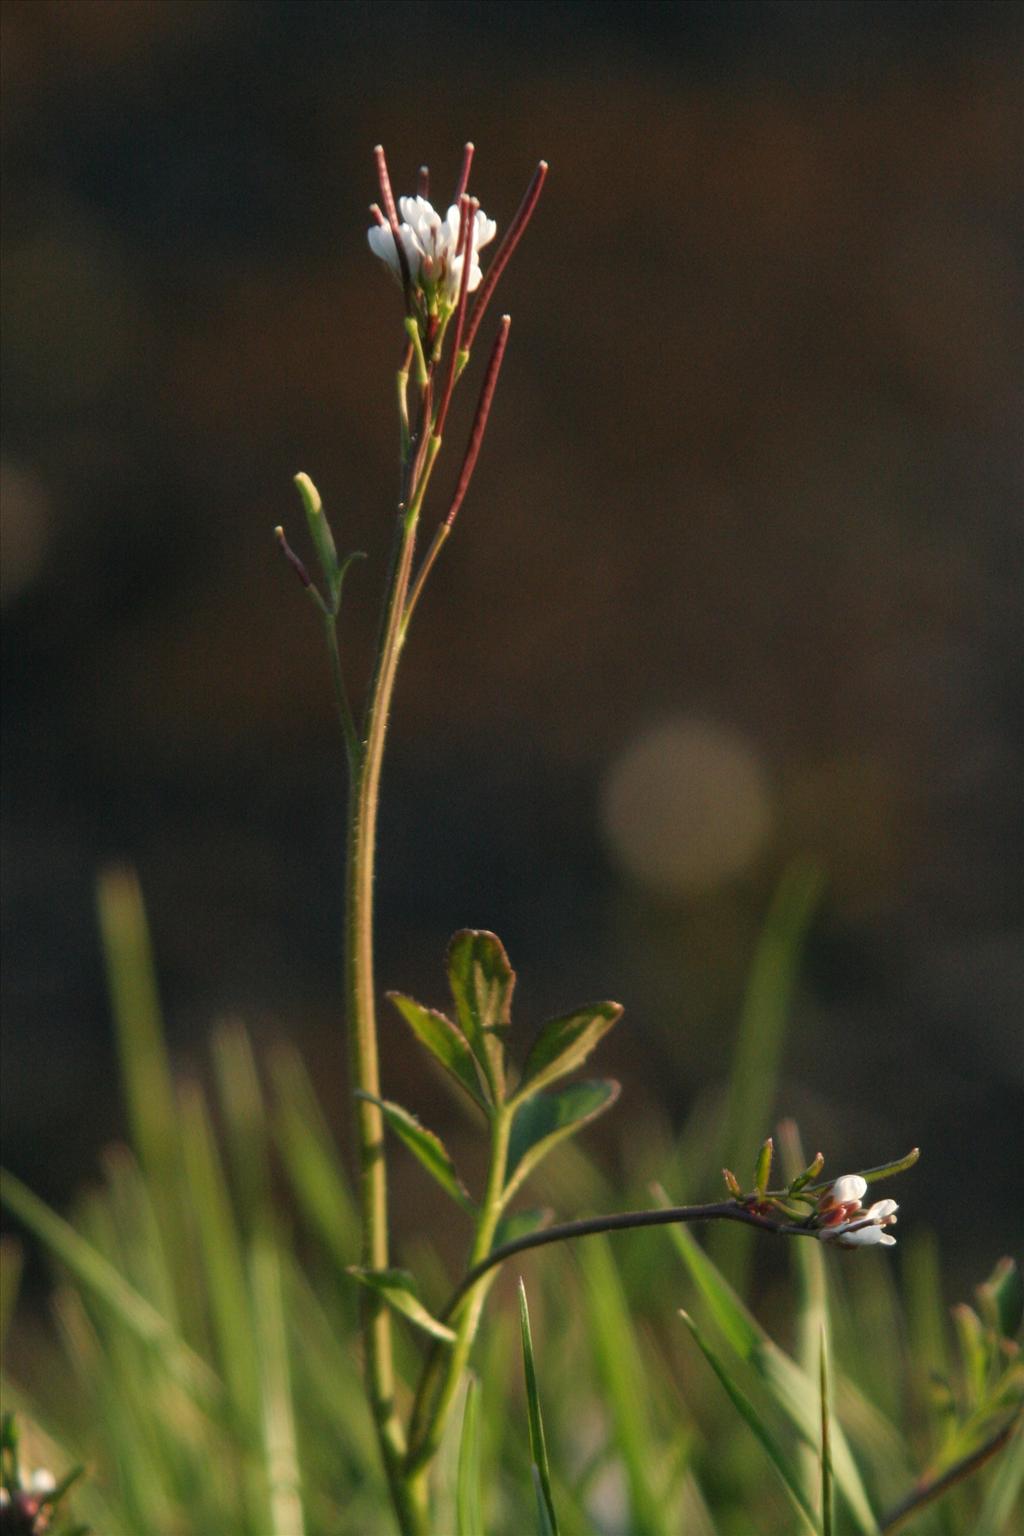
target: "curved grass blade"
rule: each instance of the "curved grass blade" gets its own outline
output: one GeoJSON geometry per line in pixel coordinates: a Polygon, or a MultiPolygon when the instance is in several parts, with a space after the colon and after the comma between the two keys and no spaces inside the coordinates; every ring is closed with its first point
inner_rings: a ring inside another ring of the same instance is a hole
{"type": "MultiPolygon", "coordinates": [[[[820,1433],[818,1388],[814,1380],[771,1340],[691,1234],[681,1226],[668,1227],[669,1236],[733,1351],[754,1369],[805,1443],[817,1451],[820,1433]]],[[[834,1420],[831,1427],[834,1480],[862,1536],[878,1536],[879,1527],[841,1426],[834,1420]]]]}
{"type": "Polygon", "coordinates": [[[712,1369],[735,1407],[762,1445],[807,1529],[819,1536],[823,1536],[823,1529],[806,1499],[795,1471],[753,1404],[729,1373],[720,1359],[707,1343],[693,1319],[684,1311],[680,1310],[680,1314],[712,1369]]]}

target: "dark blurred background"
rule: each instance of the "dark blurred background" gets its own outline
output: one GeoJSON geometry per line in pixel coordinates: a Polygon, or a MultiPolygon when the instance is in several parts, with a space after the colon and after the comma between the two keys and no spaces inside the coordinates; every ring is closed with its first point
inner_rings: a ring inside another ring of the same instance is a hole
{"type": "MultiPolygon", "coordinates": [[[[520,1017],[528,1022],[592,996],[621,997],[627,1017],[602,1059],[625,1083],[605,1152],[624,1167],[644,1136],[663,1142],[724,1083],[752,947],[779,877],[795,856],[817,859],[827,882],[810,934],[778,1098],[836,1172],[922,1145],[927,1159],[902,1192],[911,1219],[932,1221],[967,1278],[979,1278],[1011,1239],[1022,1120],[1019,522],[1021,8],[1011,3],[374,4],[238,0],[15,0],[4,8],[5,201],[3,514],[4,726],[4,1120],[9,1164],[58,1201],[93,1174],[96,1150],[122,1127],[93,903],[95,873],[113,860],[136,864],[147,896],[175,1060],[201,1072],[211,1022],[241,1015],[262,1043],[289,1037],[308,1055],[342,1135],[346,1109],[338,984],[343,768],[319,633],[271,538],[276,522],[303,536],[291,475],[303,468],[320,486],[340,543],[370,556],[350,577],[345,636],[353,676],[362,676],[372,640],[396,488],[392,377],[401,338],[398,294],[366,249],[374,142],[385,142],[398,192],[428,160],[442,208],[466,137],[478,144],[472,190],[504,228],[540,155],[553,167],[538,215],[499,295],[514,317],[510,348],[477,479],[410,636],[386,771],[379,892],[381,981],[441,1003],[445,938],[464,924],[496,929],[520,971],[520,1017]]],[[[386,1018],[384,1086],[439,1124],[450,1113],[386,1018]]],[[[456,461],[477,384],[468,382],[448,433],[456,461]]]]}

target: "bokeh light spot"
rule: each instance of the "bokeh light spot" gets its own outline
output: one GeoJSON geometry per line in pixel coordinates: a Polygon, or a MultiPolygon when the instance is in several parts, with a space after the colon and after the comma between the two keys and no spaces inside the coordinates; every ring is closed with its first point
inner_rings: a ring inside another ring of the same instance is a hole
{"type": "Polygon", "coordinates": [[[735,729],[691,717],[678,717],[650,728],[629,742],[611,766],[604,784],[602,818],[606,837],[617,863],[628,876],[653,892],[669,898],[715,888],[749,868],[770,838],[774,818],[771,794],[760,758],[748,739],[735,729]]]}

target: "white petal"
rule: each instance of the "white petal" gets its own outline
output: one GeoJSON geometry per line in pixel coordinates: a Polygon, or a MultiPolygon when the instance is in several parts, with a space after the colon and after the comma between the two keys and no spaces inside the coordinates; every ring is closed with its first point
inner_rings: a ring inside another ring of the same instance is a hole
{"type": "Polygon", "coordinates": [[[52,1493],[57,1485],[55,1476],[48,1469],[37,1469],[32,1474],[30,1480],[30,1490],[36,1494],[52,1493]]]}
{"type": "Polygon", "coordinates": [[[899,1209],[897,1202],[891,1199],[887,1199],[874,1203],[865,1213],[865,1217],[879,1221],[883,1221],[894,1216],[894,1213],[899,1209]]]}
{"type": "Polygon", "coordinates": [[[474,249],[480,249],[491,241],[495,237],[497,226],[496,221],[489,219],[482,210],[478,210],[475,217],[474,234],[474,249]]]}
{"type": "Polygon", "coordinates": [[[418,196],[414,197],[400,197],[399,208],[403,220],[411,226],[421,238],[429,232],[437,229],[442,222],[440,216],[427,199],[418,196]]]}
{"type": "Polygon", "coordinates": [[[383,261],[397,273],[399,269],[399,263],[393,235],[390,227],[386,225],[381,226],[375,225],[368,230],[368,243],[373,254],[383,261]]]}
{"type": "Polygon", "coordinates": [[[842,1246],[871,1246],[883,1243],[893,1244],[895,1240],[887,1235],[880,1226],[870,1225],[855,1230],[843,1229],[838,1229],[838,1240],[842,1246]]]}
{"type": "Polygon", "coordinates": [[[833,1184],[829,1193],[832,1201],[836,1203],[847,1203],[860,1202],[867,1189],[867,1182],[860,1174],[850,1174],[839,1177],[833,1184]]]}

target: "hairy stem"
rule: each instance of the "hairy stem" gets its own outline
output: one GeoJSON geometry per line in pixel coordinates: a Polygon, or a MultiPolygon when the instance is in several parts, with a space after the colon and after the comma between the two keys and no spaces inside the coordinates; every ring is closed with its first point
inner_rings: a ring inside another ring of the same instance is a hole
{"type": "MultiPolygon", "coordinates": [[[[390,708],[402,643],[401,625],[413,557],[418,509],[401,510],[377,661],[368,699],[363,740],[358,744],[351,781],[346,872],[346,986],[349,1020],[350,1064],[352,1087],[379,1098],[380,1092],[374,985],[374,873],[381,770],[390,708]]],[[[391,1316],[381,1299],[367,1289],[362,1297],[366,1384],[392,1497],[403,1533],[414,1536],[426,1530],[426,1512],[417,1509],[402,1473],[406,1437],[394,1402],[394,1373],[391,1316]]],[[[378,1106],[360,1095],[355,1106],[359,1159],[359,1195],[362,1231],[362,1266],[372,1270],[389,1267],[387,1192],[383,1117],[378,1106]]]]}

